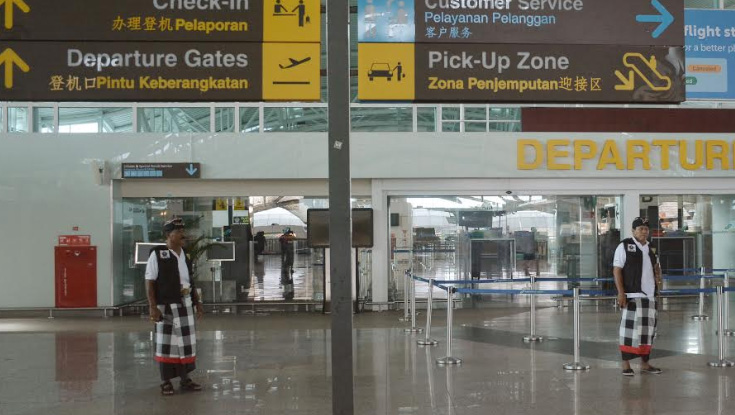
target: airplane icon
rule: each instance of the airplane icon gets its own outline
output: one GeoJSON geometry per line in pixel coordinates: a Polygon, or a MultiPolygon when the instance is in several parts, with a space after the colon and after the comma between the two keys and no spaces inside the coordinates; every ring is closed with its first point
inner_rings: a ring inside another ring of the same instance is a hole
{"type": "Polygon", "coordinates": [[[302,60],[298,60],[293,58],[289,58],[290,62],[290,64],[286,66],[279,64],[280,69],[289,69],[307,62],[311,60],[311,57],[307,57],[302,60]]]}

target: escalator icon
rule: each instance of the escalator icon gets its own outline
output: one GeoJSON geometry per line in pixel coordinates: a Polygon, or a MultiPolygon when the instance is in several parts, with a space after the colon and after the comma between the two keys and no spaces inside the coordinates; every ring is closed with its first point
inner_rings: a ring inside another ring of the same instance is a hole
{"type": "Polygon", "coordinates": [[[621,83],[614,86],[617,91],[633,91],[635,88],[636,78],[640,78],[653,91],[666,91],[670,90],[672,85],[671,78],[660,73],[658,69],[658,64],[655,56],[652,55],[648,60],[643,54],[636,52],[626,53],[623,57],[623,64],[628,70],[627,77],[620,70],[616,70],[615,74],[621,83]]]}

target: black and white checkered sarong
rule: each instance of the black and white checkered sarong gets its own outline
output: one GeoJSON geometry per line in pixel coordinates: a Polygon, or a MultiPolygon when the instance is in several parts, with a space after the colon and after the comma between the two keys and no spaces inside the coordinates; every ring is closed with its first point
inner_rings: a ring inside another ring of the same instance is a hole
{"type": "Polygon", "coordinates": [[[190,295],[182,298],[182,304],[172,304],[169,306],[157,305],[163,316],[163,321],[155,323],[155,341],[156,347],[155,356],[155,360],[162,363],[183,364],[191,363],[195,362],[196,356],[196,343],[195,318],[192,301],[190,295]]]}
{"type": "Polygon", "coordinates": [[[620,349],[626,361],[635,357],[646,356],[650,354],[656,331],[657,318],[656,301],[648,298],[630,298],[627,303],[627,307],[623,309],[619,333],[620,349]]]}

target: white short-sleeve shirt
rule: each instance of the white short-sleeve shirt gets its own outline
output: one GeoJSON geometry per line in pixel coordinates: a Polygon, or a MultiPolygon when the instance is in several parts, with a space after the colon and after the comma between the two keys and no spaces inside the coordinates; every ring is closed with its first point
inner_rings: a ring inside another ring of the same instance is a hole
{"type": "MultiPolygon", "coordinates": [[[[179,255],[169,249],[158,251],[160,256],[172,255],[177,258],[178,268],[182,288],[190,288],[190,276],[186,262],[185,255],[179,255]]],[[[154,281],[157,280],[159,271],[158,266],[158,258],[154,250],[149,257],[146,268],[145,277],[146,280],[154,281]]],[[[182,254],[184,253],[182,249],[182,254]]]]}
{"type": "Polygon", "coordinates": [[[647,241],[645,245],[643,245],[633,238],[635,245],[625,243],[621,242],[616,249],[613,262],[613,267],[624,268],[627,256],[625,251],[630,250],[635,251],[636,244],[643,254],[643,261],[641,287],[642,293],[626,293],[626,298],[654,298],[655,288],[655,283],[653,270],[653,266],[649,254],[650,247],[647,241]]]}

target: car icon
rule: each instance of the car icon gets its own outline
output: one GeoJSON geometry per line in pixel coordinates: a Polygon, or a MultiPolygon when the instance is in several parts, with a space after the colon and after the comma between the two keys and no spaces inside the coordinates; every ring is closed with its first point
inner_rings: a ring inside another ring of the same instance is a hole
{"type": "Polygon", "coordinates": [[[372,81],[376,77],[384,77],[390,82],[393,76],[393,72],[390,67],[389,63],[373,63],[368,73],[369,80],[372,81]]]}

